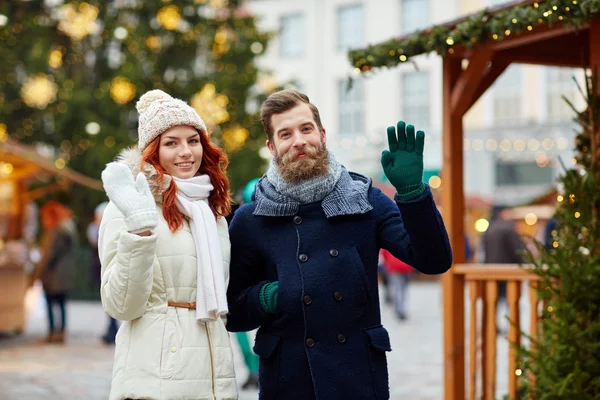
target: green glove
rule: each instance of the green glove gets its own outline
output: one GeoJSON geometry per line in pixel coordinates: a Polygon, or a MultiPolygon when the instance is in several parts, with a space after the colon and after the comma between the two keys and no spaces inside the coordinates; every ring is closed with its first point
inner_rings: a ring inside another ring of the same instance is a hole
{"type": "Polygon", "coordinates": [[[268,313],[274,314],[277,306],[278,294],[278,281],[270,282],[262,286],[260,290],[260,305],[263,310],[268,313]]]}
{"type": "Polygon", "coordinates": [[[387,128],[389,149],[382,152],[381,162],[385,175],[391,183],[396,189],[398,195],[401,200],[409,200],[420,196],[426,189],[422,181],[423,175],[423,159],[424,139],[425,133],[418,130],[415,137],[415,129],[413,125],[408,125],[403,121],[398,121],[397,126],[398,135],[393,125],[387,128]]]}

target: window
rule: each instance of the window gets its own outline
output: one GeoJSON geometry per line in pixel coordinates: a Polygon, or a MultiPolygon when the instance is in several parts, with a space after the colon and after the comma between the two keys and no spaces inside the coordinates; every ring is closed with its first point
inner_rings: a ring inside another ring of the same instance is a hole
{"type": "Polygon", "coordinates": [[[364,45],[364,21],[363,6],[360,4],[339,7],[337,11],[337,23],[338,45],[338,49],[342,50],[346,50],[360,47],[364,45]]]}
{"type": "Polygon", "coordinates": [[[521,185],[543,185],[553,183],[553,169],[550,167],[539,167],[534,160],[530,162],[521,162],[517,163],[513,162],[509,163],[502,162],[498,162],[495,169],[496,181],[496,186],[521,185]]]}
{"type": "Polygon", "coordinates": [[[406,122],[415,126],[417,130],[422,130],[427,131],[430,124],[430,95],[429,72],[422,71],[416,72],[407,72],[402,75],[402,117],[406,122]]]}
{"type": "Polygon", "coordinates": [[[402,0],[401,9],[402,33],[408,33],[425,28],[430,24],[430,19],[429,0],[402,0]]]}
{"type": "Polygon", "coordinates": [[[507,69],[494,84],[493,108],[494,122],[497,125],[518,125],[521,121],[521,68],[514,66],[507,69]]]}
{"type": "Polygon", "coordinates": [[[348,81],[345,79],[341,79],[338,84],[339,116],[339,130],[340,136],[355,136],[364,135],[365,131],[364,122],[364,81],[361,79],[353,79],[352,89],[348,90],[348,81]]]}
{"type": "Polygon", "coordinates": [[[577,87],[573,77],[575,74],[575,70],[567,68],[546,68],[547,106],[548,120],[570,120],[574,117],[575,113],[564,99],[566,98],[573,103],[577,87]]]}
{"type": "Polygon", "coordinates": [[[301,14],[294,14],[280,17],[280,55],[283,57],[299,57],[304,55],[304,38],[305,34],[304,29],[304,16],[301,14]]]}

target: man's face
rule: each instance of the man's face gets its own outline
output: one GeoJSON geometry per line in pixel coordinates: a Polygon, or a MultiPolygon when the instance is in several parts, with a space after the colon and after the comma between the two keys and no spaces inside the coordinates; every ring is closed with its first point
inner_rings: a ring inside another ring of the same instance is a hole
{"type": "Polygon", "coordinates": [[[325,129],[319,129],[307,104],[301,104],[283,113],[273,115],[271,119],[271,125],[273,129],[273,141],[267,140],[267,145],[275,160],[282,178],[289,183],[297,183],[301,181],[326,174],[328,170],[328,155],[325,145],[326,134],[325,129]]]}

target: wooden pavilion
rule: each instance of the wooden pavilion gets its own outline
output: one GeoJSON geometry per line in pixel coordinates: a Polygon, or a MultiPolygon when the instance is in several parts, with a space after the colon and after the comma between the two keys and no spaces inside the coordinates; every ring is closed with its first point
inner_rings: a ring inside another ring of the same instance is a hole
{"type": "MultiPolygon", "coordinates": [[[[498,296],[497,280],[508,280],[507,295],[510,319],[519,323],[519,310],[520,288],[523,281],[533,282],[537,278],[517,266],[464,264],[464,232],[463,219],[465,208],[463,177],[463,116],[506,69],[512,63],[519,63],[594,69],[600,65],[600,14],[595,0],[575,0],[515,1],[441,25],[362,49],[350,52],[351,63],[363,72],[382,67],[391,67],[407,61],[409,57],[433,51],[443,54],[443,175],[444,189],[442,194],[443,214],[453,250],[455,263],[452,269],[442,277],[444,312],[444,391],[446,400],[482,399],[494,399],[496,394],[496,304],[498,296]],[[469,321],[468,378],[466,381],[465,346],[465,285],[469,286],[469,321]],[[478,298],[484,302],[482,315],[478,316],[475,311],[478,298]],[[481,327],[480,334],[477,328],[478,322],[481,327]],[[465,385],[468,381],[468,393],[465,385]]],[[[516,353],[512,348],[509,352],[508,397],[517,398],[517,379],[521,372],[516,365],[516,353]]],[[[531,309],[530,332],[534,337],[537,331],[538,303],[534,290],[528,290],[531,309]]],[[[508,333],[509,342],[520,344],[520,334],[517,328],[511,326],[508,333]]]]}

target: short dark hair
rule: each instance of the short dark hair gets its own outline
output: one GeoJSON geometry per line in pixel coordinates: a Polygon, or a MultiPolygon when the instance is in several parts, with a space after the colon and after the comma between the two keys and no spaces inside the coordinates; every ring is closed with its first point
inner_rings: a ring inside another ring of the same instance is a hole
{"type": "Polygon", "coordinates": [[[318,109],[314,104],[310,103],[308,96],[296,90],[291,89],[276,92],[270,95],[263,104],[260,111],[260,118],[269,140],[272,141],[274,133],[271,124],[272,115],[280,114],[289,110],[301,104],[307,104],[312,112],[314,120],[319,129],[323,129],[318,109]]]}

